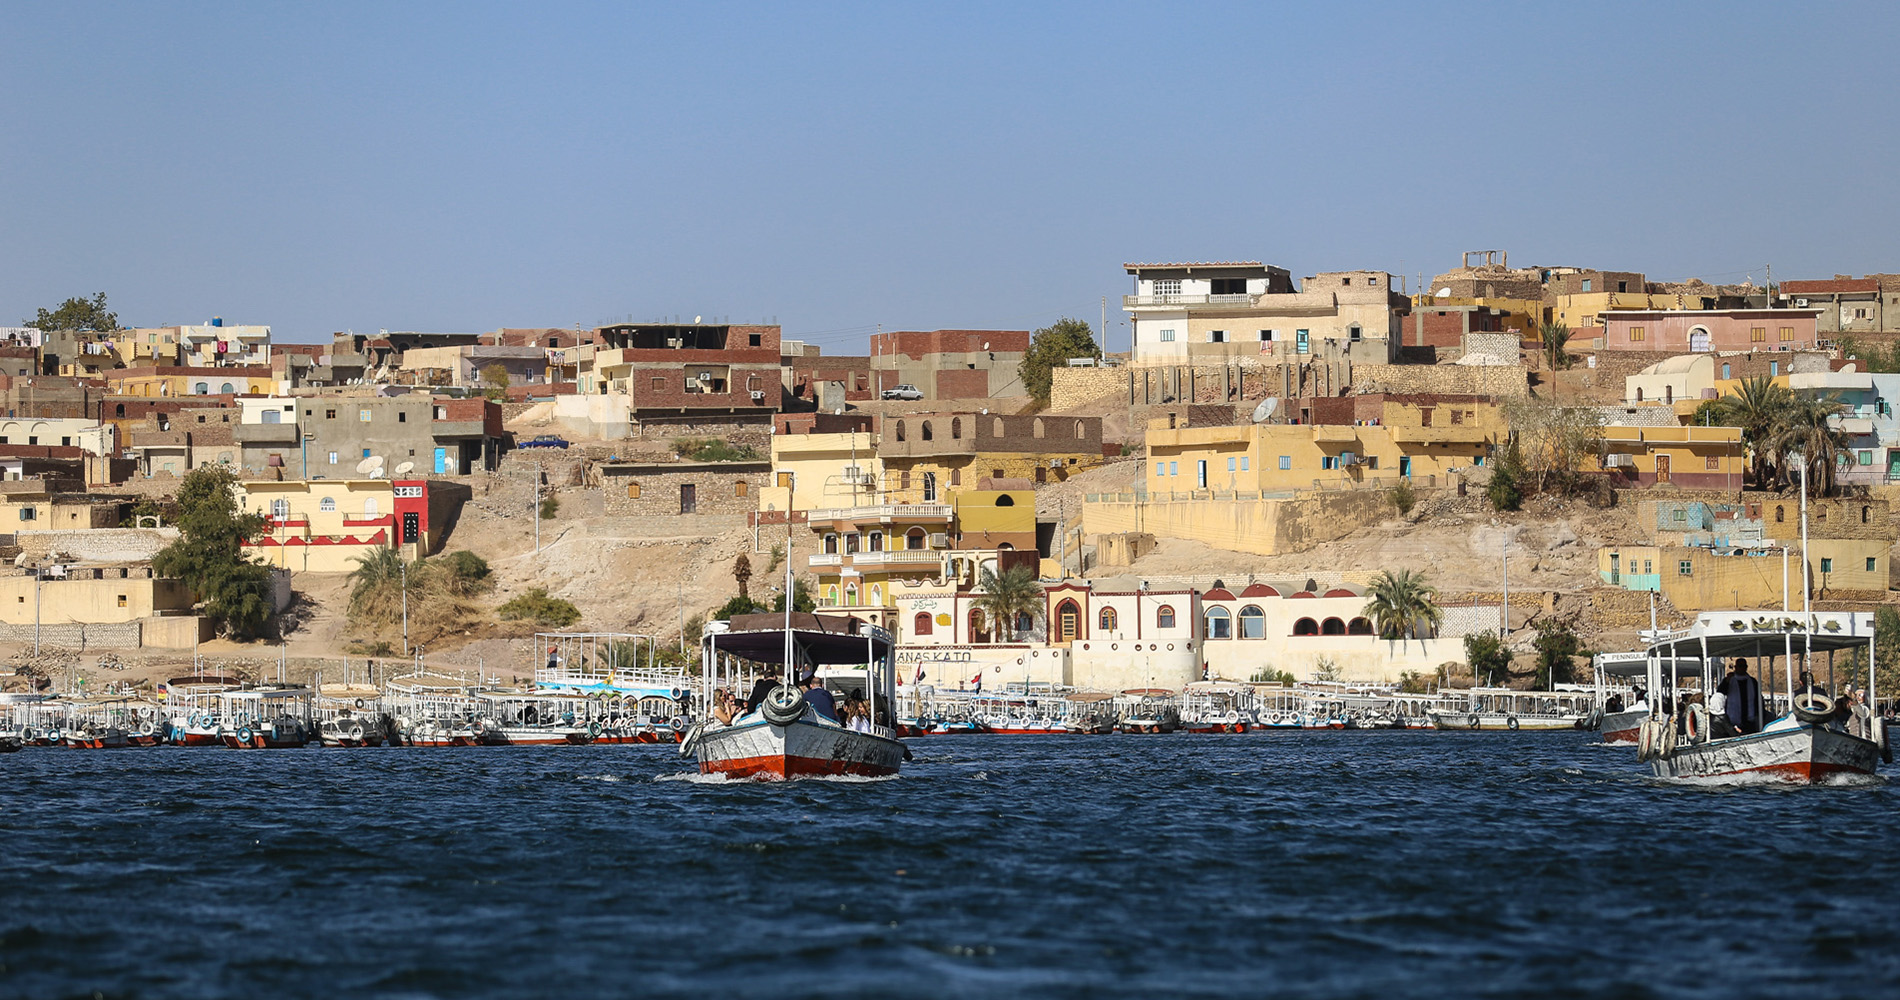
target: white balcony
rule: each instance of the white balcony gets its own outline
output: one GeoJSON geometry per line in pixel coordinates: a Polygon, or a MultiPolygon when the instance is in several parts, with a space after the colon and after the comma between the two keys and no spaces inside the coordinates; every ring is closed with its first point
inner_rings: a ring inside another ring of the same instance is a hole
{"type": "Polygon", "coordinates": [[[1232,306],[1245,307],[1253,305],[1256,297],[1249,294],[1173,294],[1123,295],[1123,308],[1193,306],[1232,306]]]}
{"type": "Polygon", "coordinates": [[[947,504],[887,504],[852,507],[812,509],[808,514],[811,521],[841,521],[890,523],[895,522],[947,521],[952,515],[954,509],[947,504]]]}
{"type": "Polygon", "coordinates": [[[853,553],[815,553],[810,556],[808,564],[812,569],[839,567],[848,565],[861,570],[891,568],[903,566],[941,566],[944,550],[923,550],[863,551],[853,553]]]}

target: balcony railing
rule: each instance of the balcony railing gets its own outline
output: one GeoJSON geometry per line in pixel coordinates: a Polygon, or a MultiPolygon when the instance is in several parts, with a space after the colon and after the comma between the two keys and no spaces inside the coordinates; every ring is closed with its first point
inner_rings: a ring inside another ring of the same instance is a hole
{"type": "Polygon", "coordinates": [[[947,520],[953,513],[952,506],[945,504],[885,504],[851,507],[829,508],[818,508],[810,511],[810,519],[818,521],[877,521],[881,522],[906,521],[947,520]]]}
{"type": "Polygon", "coordinates": [[[854,553],[815,553],[810,556],[808,565],[812,568],[837,567],[845,564],[844,560],[849,559],[852,566],[862,569],[895,566],[941,565],[944,550],[895,550],[891,551],[861,551],[854,553]]]}
{"type": "Polygon", "coordinates": [[[1252,306],[1257,298],[1249,294],[1171,294],[1127,295],[1123,296],[1124,307],[1170,306],[1252,306]]]}

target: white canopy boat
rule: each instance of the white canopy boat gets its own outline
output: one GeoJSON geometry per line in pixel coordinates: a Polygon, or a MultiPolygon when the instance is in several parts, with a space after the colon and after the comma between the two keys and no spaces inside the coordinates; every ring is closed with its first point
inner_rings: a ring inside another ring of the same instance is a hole
{"type": "MultiPolygon", "coordinates": [[[[788,679],[824,666],[827,678],[838,679],[841,665],[863,666],[850,683],[867,694],[872,722],[861,730],[847,727],[819,712],[800,689],[781,681],[754,709],[723,724],[711,717],[693,726],[680,746],[680,756],[694,756],[701,773],[767,780],[833,775],[894,776],[909,753],[888,724],[895,703],[894,641],[890,633],[853,617],[787,613],[734,616],[725,629],[710,626],[702,640],[703,677],[740,677],[739,671],[720,669],[735,660],[758,664],[780,663],[788,679]]],[[[734,691],[742,699],[748,692],[734,691]]]]}
{"type": "Polygon", "coordinates": [[[1807,785],[1843,775],[1873,775],[1891,753],[1882,719],[1870,712],[1842,711],[1834,699],[1816,690],[1796,689],[1793,678],[1801,670],[1811,670],[1828,691],[1834,691],[1833,652],[1850,649],[1866,650],[1868,690],[1873,690],[1874,614],[1862,612],[1810,612],[1802,615],[1719,612],[1702,612],[1688,628],[1648,632],[1649,715],[1638,727],[1638,757],[1659,777],[1764,776],[1807,785]],[[1737,659],[1751,666],[1760,703],[1743,710],[1741,716],[1765,721],[1758,731],[1735,731],[1721,715],[1711,717],[1706,695],[1719,690],[1717,672],[1732,667],[1737,659]],[[1699,691],[1686,690],[1668,663],[1693,658],[1700,662],[1699,691]],[[1817,670],[1816,655],[1825,656],[1825,666],[1817,670]]]}

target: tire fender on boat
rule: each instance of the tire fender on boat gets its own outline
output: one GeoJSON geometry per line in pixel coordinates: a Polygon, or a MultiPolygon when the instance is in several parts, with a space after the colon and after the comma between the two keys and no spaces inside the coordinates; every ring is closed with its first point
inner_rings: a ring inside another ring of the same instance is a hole
{"type": "Polygon", "coordinates": [[[1506,725],[1508,729],[1514,731],[1519,730],[1519,721],[1515,715],[1507,717],[1506,725]]]}
{"type": "Polygon", "coordinates": [[[1645,719],[1638,725],[1637,754],[1639,762],[1646,762],[1654,757],[1654,731],[1652,720],[1645,719]]]}
{"type": "Polygon", "coordinates": [[[759,709],[768,722],[781,726],[790,724],[802,716],[807,705],[802,693],[795,688],[782,684],[770,691],[761,704],[759,709]]]}
{"type": "Polygon", "coordinates": [[[1793,708],[1796,718],[1802,722],[1814,724],[1825,723],[1831,719],[1835,710],[1835,701],[1826,695],[1811,691],[1794,697],[1793,708]]]}
{"type": "Polygon", "coordinates": [[[1677,732],[1674,717],[1660,724],[1663,726],[1658,751],[1658,757],[1668,757],[1673,755],[1677,747],[1677,732]]]}
{"type": "Polygon", "coordinates": [[[248,744],[252,742],[254,735],[253,731],[247,726],[242,726],[237,730],[236,735],[238,739],[241,743],[248,744]]]}
{"type": "Polygon", "coordinates": [[[702,730],[704,723],[697,723],[689,730],[679,744],[678,753],[681,758],[690,756],[694,751],[702,730]]]}

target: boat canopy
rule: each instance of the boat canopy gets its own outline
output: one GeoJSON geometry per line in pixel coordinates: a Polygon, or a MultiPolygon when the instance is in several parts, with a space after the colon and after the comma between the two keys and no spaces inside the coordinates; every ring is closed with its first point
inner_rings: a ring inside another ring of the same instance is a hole
{"type": "Polygon", "coordinates": [[[1644,633],[1651,652],[1667,661],[1672,656],[1683,659],[1700,657],[1704,651],[1712,658],[1780,656],[1791,647],[1796,652],[1825,652],[1871,645],[1874,631],[1874,614],[1863,612],[1761,613],[1757,612],[1704,612],[1687,628],[1644,633]]]}
{"type": "MultiPolygon", "coordinates": [[[[1595,668],[1606,677],[1622,678],[1643,677],[1647,675],[1648,653],[1642,651],[1599,654],[1595,660],[1595,668]]],[[[1679,679],[1701,676],[1701,661],[1699,656],[1679,656],[1675,658],[1675,674],[1679,679]]],[[[1666,669],[1671,660],[1665,650],[1660,654],[1666,669]]]]}
{"type": "MultiPolygon", "coordinates": [[[[795,613],[790,616],[794,643],[799,661],[813,665],[864,665],[868,660],[881,661],[893,654],[894,643],[889,633],[854,617],[795,613]]],[[[778,663],[784,659],[785,631],[785,614],[734,615],[729,630],[708,634],[707,639],[719,653],[762,663],[778,663]]]]}

